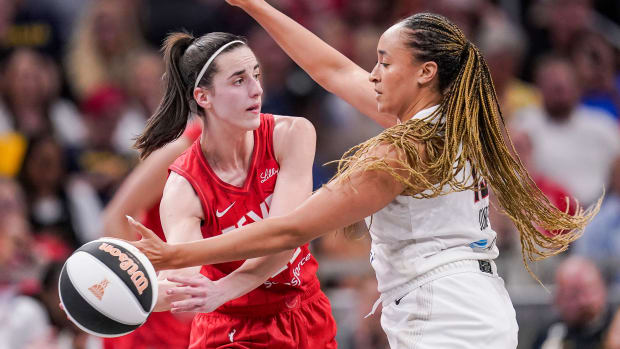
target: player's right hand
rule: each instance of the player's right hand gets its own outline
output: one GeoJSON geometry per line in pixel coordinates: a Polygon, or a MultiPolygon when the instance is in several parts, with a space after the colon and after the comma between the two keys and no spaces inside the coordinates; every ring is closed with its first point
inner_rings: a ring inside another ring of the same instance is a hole
{"type": "Polygon", "coordinates": [[[137,248],[149,259],[156,271],[168,269],[174,269],[174,267],[171,263],[173,262],[173,258],[170,245],[161,240],[155,233],[131,217],[130,216],[126,216],[129,222],[142,237],[140,241],[126,241],[137,248]]]}
{"type": "Polygon", "coordinates": [[[184,312],[193,312],[208,313],[214,311],[222,305],[230,300],[231,291],[218,286],[216,282],[213,281],[201,274],[192,277],[180,276],[168,276],[167,280],[175,283],[178,285],[166,291],[169,296],[183,296],[185,299],[177,301],[171,303],[171,312],[175,313],[184,312]]]}

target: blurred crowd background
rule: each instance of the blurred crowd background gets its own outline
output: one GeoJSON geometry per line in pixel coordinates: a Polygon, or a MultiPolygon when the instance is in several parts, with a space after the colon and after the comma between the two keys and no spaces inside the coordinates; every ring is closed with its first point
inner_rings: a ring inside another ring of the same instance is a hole
{"type": "MultiPolygon", "coordinates": [[[[103,230],[102,213],[122,181],[138,162],[137,152],[130,146],[161,99],[163,63],[159,48],[167,32],[184,29],[199,35],[213,30],[245,35],[262,66],[264,97],[263,112],[307,117],[316,126],[318,138],[314,173],[315,189],[330,178],[335,168],[322,164],[337,159],[351,146],[380,132],[381,128],[336,97],[323,90],[298,68],[249,16],[219,0],[0,0],[0,349],[43,348],[99,348],[99,341],[73,328],[58,307],[57,280],[61,264],[79,245],[109,233],[103,230]]],[[[500,250],[499,269],[514,302],[520,327],[520,348],[561,348],[564,343],[574,343],[569,348],[600,348],[609,337],[620,336],[620,327],[610,326],[620,299],[620,0],[272,0],[272,4],[294,18],[368,71],[376,62],[376,45],[381,33],[398,19],[423,10],[439,13],[454,21],[481,50],[489,63],[508,131],[522,160],[541,189],[557,207],[574,212],[576,202],[586,207],[598,200],[605,187],[605,198],[600,212],[577,243],[561,255],[529,266],[545,286],[546,290],[524,269],[518,233],[508,218],[496,209],[491,212],[492,227],[497,231],[500,250]]],[[[369,238],[349,240],[337,232],[311,244],[320,265],[319,275],[339,326],[338,339],[340,348],[387,348],[387,341],[379,325],[379,315],[364,319],[378,295],[374,275],[368,262],[369,238]]]]}

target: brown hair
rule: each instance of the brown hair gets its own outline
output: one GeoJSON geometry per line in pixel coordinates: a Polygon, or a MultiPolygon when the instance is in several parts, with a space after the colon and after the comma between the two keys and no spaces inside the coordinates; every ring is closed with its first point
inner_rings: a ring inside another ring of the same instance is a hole
{"type": "MultiPolygon", "coordinates": [[[[232,41],[239,40],[246,43],[245,38],[222,32],[214,32],[195,38],[190,34],[182,32],[168,34],[162,48],[165,62],[165,71],[164,78],[166,86],[164,97],[154,113],[149,119],[142,135],[138,137],[134,145],[141,153],[143,159],[155,150],[178,138],[184,131],[190,112],[203,113],[198,108],[193,98],[194,84],[198,74],[208,59],[222,46],[232,41]]],[[[214,61],[209,66],[199,82],[199,86],[211,87],[212,79],[219,69],[214,61]]],[[[234,43],[221,52],[229,52],[244,43],[234,43]]]]}
{"type": "Polygon", "coordinates": [[[432,198],[455,191],[476,190],[481,176],[490,185],[504,211],[519,229],[524,263],[529,272],[526,256],[530,261],[542,259],[565,251],[570,243],[579,237],[586,225],[598,211],[601,201],[588,210],[577,207],[574,217],[557,209],[537,187],[518,158],[511,155],[515,148],[505,132],[504,122],[488,68],[483,57],[477,48],[467,40],[459,28],[442,16],[426,13],[411,16],[401,22],[407,33],[406,45],[410,47],[416,60],[423,61],[434,61],[438,67],[438,87],[443,96],[439,108],[425,119],[412,119],[388,129],[377,136],[349,150],[340,161],[337,175],[332,179],[341,180],[360,170],[384,170],[406,186],[404,194],[419,198],[432,198]],[[386,144],[397,148],[406,157],[397,165],[409,175],[404,177],[382,159],[367,155],[376,145],[386,144]],[[425,150],[425,160],[419,155],[417,145],[425,150]],[[549,236],[539,232],[538,227],[550,231],[549,236]],[[465,171],[470,167],[476,171],[465,171]]]}

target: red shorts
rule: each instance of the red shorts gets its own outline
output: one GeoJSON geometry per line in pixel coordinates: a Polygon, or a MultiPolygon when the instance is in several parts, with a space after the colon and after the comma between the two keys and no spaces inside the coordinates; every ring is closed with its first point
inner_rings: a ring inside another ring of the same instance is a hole
{"type": "Polygon", "coordinates": [[[329,300],[321,290],[317,281],[316,287],[312,287],[304,294],[293,297],[286,302],[257,306],[240,307],[233,312],[224,313],[218,312],[197,314],[193,321],[190,339],[190,349],[259,348],[280,349],[293,348],[297,349],[338,348],[335,340],[336,332],[336,324],[332,316],[329,300]]]}
{"type": "Polygon", "coordinates": [[[149,315],[148,319],[144,324],[134,331],[127,335],[115,338],[105,338],[103,342],[104,349],[185,349],[188,347],[192,321],[190,313],[185,313],[185,319],[181,319],[169,312],[154,312],[149,315]]]}

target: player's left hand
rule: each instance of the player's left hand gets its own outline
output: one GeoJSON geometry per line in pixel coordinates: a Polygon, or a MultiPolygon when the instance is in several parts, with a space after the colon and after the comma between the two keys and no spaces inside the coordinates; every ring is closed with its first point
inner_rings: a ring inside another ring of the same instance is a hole
{"type": "Polygon", "coordinates": [[[126,216],[129,222],[142,237],[140,241],[126,241],[140,250],[150,261],[155,269],[156,270],[174,269],[171,246],[163,241],[152,231],[131,217],[130,216],[126,216]]]}
{"type": "Polygon", "coordinates": [[[189,296],[189,298],[171,303],[171,312],[175,313],[182,312],[195,312],[208,313],[213,311],[231,299],[229,299],[230,292],[226,292],[223,288],[218,286],[217,283],[209,279],[200,273],[196,276],[189,277],[177,276],[170,276],[166,279],[179,285],[166,291],[168,295],[180,295],[189,296]]]}

